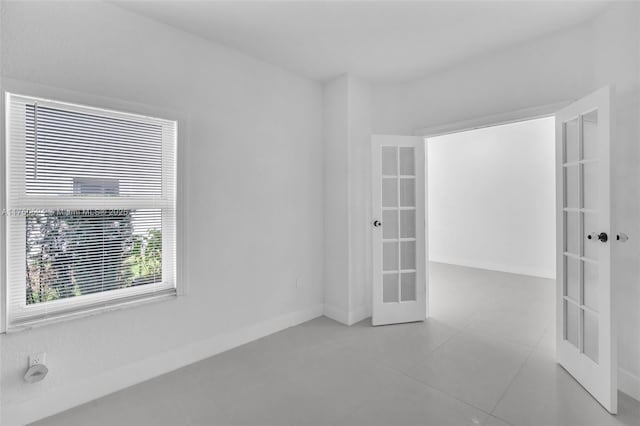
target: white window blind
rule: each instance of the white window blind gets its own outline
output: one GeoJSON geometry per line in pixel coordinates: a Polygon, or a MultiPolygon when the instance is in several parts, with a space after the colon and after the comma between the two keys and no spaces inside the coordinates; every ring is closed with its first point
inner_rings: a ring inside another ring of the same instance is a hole
{"type": "Polygon", "coordinates": [[[52,319],[111,308],[116,305],[136,303],[142,299],[167,296],[176,292],[176,122],[143,116],[12,94],[6,94],[7,168],[6,184],[7,304],[7,329],[21,328],[52,319]]]}

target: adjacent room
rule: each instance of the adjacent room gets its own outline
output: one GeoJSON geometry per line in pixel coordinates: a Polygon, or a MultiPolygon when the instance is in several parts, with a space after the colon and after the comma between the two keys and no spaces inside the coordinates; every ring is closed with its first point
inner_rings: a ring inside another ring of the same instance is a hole
{"type": "Polygon", "coordinates": [[[497,334],[513,342],[535,347],[547,332],[554,338],[554,296],[556,268],[555,120],[552,116],[524,120],[446,134],[427,138],[428,241],[430,266],[429,294],[430,316],[438,321],[486,334],[497,334]]]}
{"type": "Polygon", "coordinates": [[[640,425],[640,3],[633,1],[436,1],[0,0],[0,425],[18,425],[411,426],[577,426],[640,425]]]}

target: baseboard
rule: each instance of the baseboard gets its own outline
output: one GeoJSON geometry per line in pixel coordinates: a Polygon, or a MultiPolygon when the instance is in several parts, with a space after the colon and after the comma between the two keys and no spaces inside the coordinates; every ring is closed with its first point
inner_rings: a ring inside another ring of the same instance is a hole
{"type": "Polygon", "coordinates": [[[449,264],[463,266],[480,269],[504,272],[509,273],[536,277],[550,279],[555,279],[555,272],[551,270],[540,269],[536,268],[531,268],[520,266],[509,265],[487,262],[476,261],[456,258],[438,257],[430,257],[429,261],[432,262],[449,264]]]}
{"type": "MultiPolygon", "coordinates": [[[[345,312],[326,305],[318,305],[301,311],[295,312],[205,340],[170,352],[93,377],[65,388],[59,388],[44,396],[4,407],[2,419],[2,424],[7,426],[22,425],[36,421],[131,386],[145,381],[260,338],[324,315],[337,321],[347,324],[349,317],[345,312]]],[[[640,402],[640,377],[620,368],[618,381],[620,390],[640,402]]],[[[351,319],[356,322],[365,318],[359,318],[359,314],[354,314],[351,319]]]]}
{"type": "Polygon", "coordinates": [[[331,305],[325,304],[323,311],[325,316],[343,324],[350,325],[349,322],[350,318],[349,317],[349,313],[344,309],[336,307],[331,305]]]}
{"type": "Polygon", "coordinates": [[[360,306],[355,308],[349,312],[349,318],[348,325],[352,325],[361,321],[371,316],[370,311],[366,306],[360,306]]]}
{"type": "Polygon", "coordinates": [[[22,425],[36,421],[150,379],[263,337],[323,315],[323,305],[317,305],[301,311],[294,312],[204,340],[151,358],[94,376],[70,386],[56,389],[40,397],[4,407],[2,424],[7,426],[22,425]]]}
{"type": "Polygon", "coordinates": [[[636,400],[640,401],[640,377],[637,376],[619,367],[618,372],[618,389],[636,400]]]}
{"type": "Polygon", "coordinates": [[[365,306],[360,306],[351,311],[347,311],[344,309],[335,307],[331,305],[325,304],[324,307],[324,315],[327,317],[332,319],[345,325],[350,326],[367,318],[371,316],[365,306]]]}

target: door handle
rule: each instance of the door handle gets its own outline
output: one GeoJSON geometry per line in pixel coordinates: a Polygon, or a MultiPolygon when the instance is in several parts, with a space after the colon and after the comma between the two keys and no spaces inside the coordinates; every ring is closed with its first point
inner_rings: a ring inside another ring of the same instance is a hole
{"type": "Polygon", "coordinates": [[[602,241],[600,242],[605,243],[608,241],[608,237],[607,233],[603,232],[602,232],[598,234],[594,232],[587,235],[587,239],[592,240],[592,239],[602,241]]]}
{"type": "Polygon", "coordinates": [[[621,242],[625,242],[628,241],[629,237],[626,234],[622,233],[618,233],[616,239],[621,242]]]}
{"type": "Polygon", "coordinates": [[[374,220],[372,224],[373,224],[373,227],[380,227],[382,226],[382,222],[378,220],[374,220]]]}

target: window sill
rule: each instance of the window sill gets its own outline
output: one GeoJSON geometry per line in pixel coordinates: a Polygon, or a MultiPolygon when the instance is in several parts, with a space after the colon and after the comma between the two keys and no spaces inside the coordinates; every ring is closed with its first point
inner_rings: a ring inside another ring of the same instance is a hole
{"type": "Polygon", "coordinates": [[[14,323],[8,324],[6,333],[12,333],[75,319],[88,317],[98,315],[102,313],[120,310],[177,298],[178,294],[175,288],[157,292],[153,294],[147,294],[104,302],[97,304],[78,308],[68,311],[57,312],[57,313],[35,318],[31,318],[14,323]]]}

